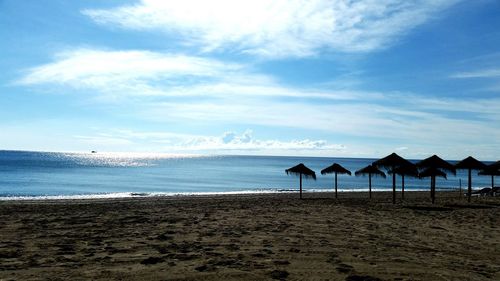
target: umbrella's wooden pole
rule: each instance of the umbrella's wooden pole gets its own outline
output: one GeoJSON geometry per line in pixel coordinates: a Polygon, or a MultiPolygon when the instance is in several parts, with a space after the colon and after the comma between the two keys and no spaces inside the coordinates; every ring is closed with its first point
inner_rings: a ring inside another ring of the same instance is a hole
{"type": "Polygon", "coordinates": [[[369,196],[370,200],[372,198],[372,194],[371,190],[372,184],[371,177],[371,173],[369,173],[369,196]]]}
{"type": "Polygon", "coordinates": [[[471,200],[472,185],[471,182],[471,169],[468,169],[468,202],[472,201],[471,200]]]}
{"type": "Polygon", "coordinates": [[[462,182],[460,178],[459,180],[459,198],[463,197],[462,196],[462,182]]]}
{"type": "Polygon", "coordinates": [[[335,172],[335,198],[338,198],[337,189],[337,172],[335,172]]]}
{"type": "Polygon", "coordinates": [[[405,177],[403,173],[402,178],[402,198],[404,201],[404,190],[405,184],[404,179],[405,177]]]}
{"type": "Polygon", "coordinates": [[[435,201],[435,176],[432,176],[431,179],[431,199],[433,205],[435,201]]]}
{"type": "Polygon", "coordinates": [[[436,196],[436,184],[437,186],[436,181],[437,180],[436,177],[434,177],[433,190],[433,197],[435,202],[436,196]]]}
{"type": "Polygon", "coordinates": [[[300,199],[302,199],[302,175],[300,172],[300,199]]]}
{"type": "Polygon", "coordinates": [[[432,189],[433,191],[432,187],[433,189],[433,178],[431,175],[430,188],[430,193],[432,203],[433,201],[433,194],[432,189]]]}
{"type": "Polygon", "coordinates": [[[396,173],[394,172],[395,168],[396,167],[392,167],[393,175],[393,192],[392,201],[394,205],[396,202],[396,173]]]}

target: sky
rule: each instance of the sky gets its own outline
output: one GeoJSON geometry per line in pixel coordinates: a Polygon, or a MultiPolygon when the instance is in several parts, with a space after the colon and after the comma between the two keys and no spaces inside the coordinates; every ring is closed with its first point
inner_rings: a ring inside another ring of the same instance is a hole
{"type": "Polygon", "coordinates": [[[313,0],[242,1],[226,0],[197,1],[141,0],[127,1],[73,0],[0,0],[0,150],[155,152],[167,153],[323,156],[328,157],[382,157],[394,151],[407,158],[420,159],[436,154],[448,159],[462,159],[471,154],[481,160],[500,160],[500,1],[490,0],[464,1],[456,0],[313,0]]]}

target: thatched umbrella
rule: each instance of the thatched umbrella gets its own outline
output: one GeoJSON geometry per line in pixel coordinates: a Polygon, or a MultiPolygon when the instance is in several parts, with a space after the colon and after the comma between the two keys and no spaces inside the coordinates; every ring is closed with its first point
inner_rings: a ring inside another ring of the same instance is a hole
{"type": "Polygon", "coordinates": [[[346,174],[351,175],[351,172],[340,165],[336,163],[335,163],[330,166],[322,170],[321,173],[322,175],[334,173],[335,175],[335,198],[337,198],[337,174],[346,174]]]}
{"type": "MultiPolygon", "coordinates": [[[[386,170],[390,170],[394,171],[396,168],[409,165],[413,165],[407,160],[406,160],[395,153],[393,153],[383,158],[376,161],[371,164],[377,167],[382,167],[386,169],[386,170]]],[[[393,173],[393,204],[397,203],[396,202],[396,173],[393,173]]]]}
{"type": "Polygon", "coordinates": [[[489,165],[481,171],[480,170],[479,175],[490,175],[491,177],[491,182],[492,190],[494,187],[494,177],[496,176],[500,176],[500,161],[498,161],[494,163],[490,165],[489,165]]]}
{"type": "Polygon", "coordinates": [[[432,202],[434,205],[435,197],[435,178],[438,177],[442,177],[446,179],[447,178],[446,173],[445,173],[439,169],[434,167],[432,167],[426,169],[420,173],[419,172],[419,176],[420,178],[431,177],[431,196],[432,202]]]}
{"type": "Polygon", "coordinates": [[[286,174],[290,174],[299,175],[300,179],[300,199],[302,199],[302,176],[304,175],[305,179],[310,178],[316,180],[316,177],[315,172],[305,166],[305,165],[301,163],[291,168],[285,170],[286,174]]]}
{"type": "Polygon", "coordinates": [[[393,171],[392,170],[387,173],[391,174],[394,172],[402,177],[402,199],[404,199],[405,180],[405,176],[416,177],[414,178],[418,177],[418,170],[416,166],[417,165],[411,164],[410,165],[402,166],[401,166],[397,168],[393,171]]]}
{"type": "Polygon", "coordinates": [[[468,190],[467,194],[468,198],[468,202],[470,202],[471,198],[472,190],[472,176],[471,171],[474,170],[481,170],[486,168],[486,165],[483,163],[470,156],[455,164],[455,168],[458,169],[464,169],[468,170],[468,190]]]}
{"type": "Polygon", "coordinates": [[[442,159],[436,155],[434,155],[421,161],[416,164],[417,168],[424,170],[420,175],[420,177],[431,177],[431,194],[432,204],[435,200],[435,180],[436,176],[442,176],[443,173],[446,176],[445,170],[455,175],[456,171],[454,166],[442,159]],[[427,174],[422,175],[423,172],[427,172],[427,174]]]}
{"type": "Polygon", "coordinates": [[[360,176],[368,174],[369,178],[369,198],[373,197],[372,196],[371,192],[371,188],[372,184],[371,183],[371,179],[372,175],[379,176],[386,178],[386,177],[385,173],[379,170],[379,169],[372,165],[369,165],[355,172],[356,177],[357,176],[360,176]]]}
{"type": "Polygon", "coordinates": [[[416,165],[419,169],[434,168],[435,168],[439,169],[443,171],[447,171],[453,174],[454,175],[456,175],[456,170],[454,166],[436,155],[434,155],[430,157],[420,161],[421,162],[416,163],[416,165]]]}

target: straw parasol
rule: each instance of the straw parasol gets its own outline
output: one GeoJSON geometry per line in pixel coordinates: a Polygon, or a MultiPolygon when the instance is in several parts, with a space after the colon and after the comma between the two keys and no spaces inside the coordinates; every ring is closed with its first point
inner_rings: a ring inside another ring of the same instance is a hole
{"type": "Polygon", "coordinates": [[[316,180],[316,177],[315,172],[305,166],[304,164],[300,163],[300,164],[285,170],[286,174],[299,175],[300,179],[300,199],[302,199],[302,177],[303,175],[306,179],[309,178],[316,180]]]}
{"type": "Polygon", "coordinates": [[[356,177],[357,176],[368,175],[369,177],[369,198],[371,198],[372,197],[371,192],[371,188],[372,184],[371,183],[371,179],[372,175],[379,176],[386,178],[386,177],[385,173],[379,170],[379,169],[372,165],[369,165],[355,172],[356,177]]]}
{"type": "Polygon", "coordinates": [[[454,166],[436,155],[434,155],[430,157],[420,161],[421,162],[416,163],[416,165],[419,169],[434,168],[435,168],[452,173],[454,175],[456,175],[456,170],[454,166]]]}
{"type": "Polygon", "coordinates": [[[330,166],[322,170],[321,173],[322,175],[334,173],[335,175],[335,198],[337,198],[337,174],[346,174],[351,175],[351,172],[340,165],[336,163],[335,163],[330,166]]]}
{"type": "Polygon", "coordinates": [[[398,175],[400,175],[402,179],[402,199],[404,199],[405,180],[405,176],[407,176],[414,177],[414,178],[418,177],[418,170],[416,166],[417,165],[411,164],[409,165],[401,166],[397,168],[393,171],[392,170],[387,173],[391,174],[394,172],[398,175]]]}
{"type": "Polygon", "coordinates": [[[478,175],[490,175],[491,177],[491,182],[492,190],[494,187],[494,177],[496,176],[500,176],[500,161],[498,161],[488,166],[478,173],[480,174],[478,175]]]}
{"type": "Polygon", "coordinates": [[[468,190],[467,194],[468,198],[468,202],[470,202],[471,198],[472,188],[472,178],[471,171],[474,170],[481,170],[486,168],[486,165],[483,163],[470,156],[455,164],[455,168],[458,169],[463,169],[468,170],[468,190]]]}
{"type": "Polygon", "coordinates": [[[419,169],[424,170],[420,175],[421,178],[426,177],[431,177],[431,194],[432,204],[435,200],[435,180],[436,176],[446,175],[445,170],[455,175],[456,171],[454,166],[442,159],[436,155],[434,155],[421,161],[415,164],[419,169]],[[426,174],[422,173],[426,172],[426,174]]]}
{"type": "MultiPolygon", "coordinates": [[[[401,157],[395,153],[393,153],[385,157],[374,162],[373,163],[372,165],[376,166],[377,168],[382,167],[386,169],[387,170],[393,170],[393,172],[396,168],[404,166],[411,165],[411,162],[401,157]]],[[[393,204],[397,203],[396,202],[396,173],[393,173],[393,204]]]]}

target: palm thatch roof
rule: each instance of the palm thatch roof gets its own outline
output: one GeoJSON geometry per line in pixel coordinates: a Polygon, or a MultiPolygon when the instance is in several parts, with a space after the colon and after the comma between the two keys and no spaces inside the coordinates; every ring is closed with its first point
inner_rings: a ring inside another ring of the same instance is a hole
{"type": "Polygon", "coordinates": [[[411,164],[409,165],[401,166],[397,167],[393,170],[388,171],[389,174],[391,174],[394,172],[399,175],[404,176],[418,177],[418,170],[416,166],[417,165],[411,164]]]}
{"type": "Polygon", "coordinates": [[[286,170],[285,169],[286,174],[298,175],[302,175],[306,177],[304,178],[312,178],[316,181],[316,177],[315,172],[307,167],[302,163],[299,164],[286,170]]]}
{"type": "Polygon", "coordinates": [[[447,179],[446,173],[445,173],[439,169],[434,167],[430,167],[419,173],[419,177],[421,178],[430,177],[442,177],[446,179],[447,179]]]}
{"type": "Polygon", "coordinates": [[[355,175],[358,176],[369,175],[367,174],[382,176],[380,177],[386,178],[386,176],[384,172],[380,170],[376,167],[372,165],[369,165],[355,172],[355,175]]]}
{"type": "Polygon", "coordinates": [[[395,153],[393,153],[372,163],[375,167],[391,168],[409,165],[411,165],[411,162],[403,158],[395,153]]]}
{"type": "Polygon", "coordinates": [[[454,166],[436,155],[434,155],[421,161],[417,163],[416,164],[417,167],[421,169],[432,168],[444,170],[456,175],[456,170],[454,166]]]}
{"type": "Polygon", "coordinates": [[[483,170],[478,173],[480,175],[485,175],[496,176],[500,176],[500,170],[496,169],[489,169],[487,168],[483,170]]]}
{"type": "Polygon", "coordinates": [[[498,161],[488,166],[489,167],[493,168],[500,169],[500,161],[498,161]]]}
{"type": "Polygon", "coordinates": [[[485,167],[487,166],[483,163],[470,156],[455,164],[455,168],[458,169],[464,169],[479,170],[487,168],[485,167]]]}
{"type": "Polygon", "coordinates": [[[479,175],[487,175],[496,176],[500,176],[500,161],[498,161],[494,163],[485,167],[482,171],[479,172],[479,175]]]}
{"type": "Polygon", "coordinates": [[[351,172],[340,165],[336,163],[335,163],[330,166],[320,171],[322,175],[334,173],[341,174],[346,174],[351,175],[351,172]]]}

